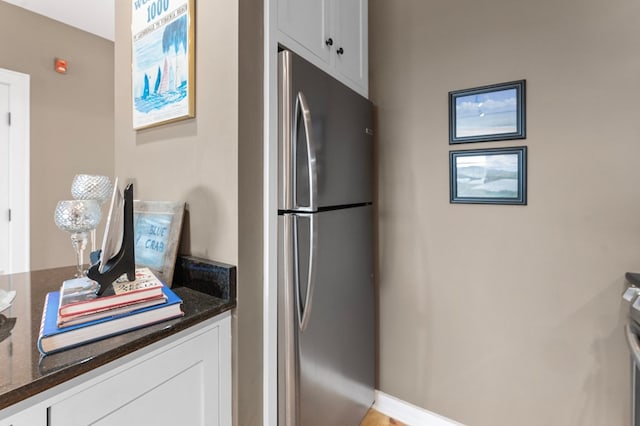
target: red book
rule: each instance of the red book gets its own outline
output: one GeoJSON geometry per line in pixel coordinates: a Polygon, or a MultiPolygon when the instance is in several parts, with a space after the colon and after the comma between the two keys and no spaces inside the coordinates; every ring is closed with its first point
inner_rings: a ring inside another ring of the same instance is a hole
{"type": "Polygon", "coordinates": [[[164,284],[147,268],[136,268],[136,280],[128,282],[125,275],[112,284],[113,293],[96,296],[100,285],[91,279],[85,277],[65,281],[60,290],[60,302],[58,310],[58,316],[62,322],[71,318],[118,308],[151,300],[164,298],[163,290],[164,284]]]}

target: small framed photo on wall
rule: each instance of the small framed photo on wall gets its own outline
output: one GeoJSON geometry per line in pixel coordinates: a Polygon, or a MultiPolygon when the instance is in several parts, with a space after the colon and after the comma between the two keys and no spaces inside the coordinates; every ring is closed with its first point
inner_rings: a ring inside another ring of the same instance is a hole
{"type": "Polygon", "coordinates": [[[527,146],[520,147],[500,148],[472,150],[450,151],[450,203],[487,204],[506,204],[527,205],[527,146]]]}
{"type": "Polygon", "coordinates": [[[449,92],[449,122],[450,144],[519,139],[524,139],[526,135],[525,93],[526,85],[525,79],[511,82],[449,92]]]}

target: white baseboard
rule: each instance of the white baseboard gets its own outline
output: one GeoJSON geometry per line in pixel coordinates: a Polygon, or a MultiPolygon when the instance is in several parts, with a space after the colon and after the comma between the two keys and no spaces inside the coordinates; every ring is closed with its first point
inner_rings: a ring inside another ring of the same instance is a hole
{"type": "Polygon", "coordinates": [[[465,426],[459,423],[442,416],[406,402],[377,390],[375,392],[375,402],[373,408],[379,412],[411,426],[465,426]]]}

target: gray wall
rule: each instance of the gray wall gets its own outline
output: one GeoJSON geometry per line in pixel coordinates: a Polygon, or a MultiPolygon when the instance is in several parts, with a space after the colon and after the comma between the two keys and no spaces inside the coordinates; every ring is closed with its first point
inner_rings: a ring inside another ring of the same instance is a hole
{"type": "Polygon", "coordinates": [[[171,200],[187,202],[189,212],[189,223],[181,252],[238,265],[238,307],[233,314],[233,333],[234,421],[239,425],[261,425],[262,272],[261,213],[262,173],[261,169],[262,119],[249,119],[261,116],[262,79],[261,62],[261,25],[262,7],[259,0],[226,0],[213,2],[200,1],[196,5],[196,118],[140,131],[132,130],[131,107],[131,66],[130,3],[116,2],[115,83],[115,171],[121,179],[135,181],[135,198],[150,200],[171,200]]]}
{"type": "Polygon", "coordinates": [[[59,230],[54,224],[53,215],[57,201],[71,198],[70,187],[74,174],[83,173],[112,175],[114,168],[114,102],[113,93],[114,71],[114,44],[110,41],[0,1],[0,38],[2,42],[0,67],[30,75],[30,137],[31,266],[33,270],[75,264],[75,257],[68,234],[59,230]],[[69,64],[68,74],[60,75],[53,70],[54,57],[66,58],[69,64]]]}
{"type": "Polygon", "coordinates": [[[640,271],[640,191],[638,186],[640,62],[637,52],[639,3],[631,0],[571,0],[401,1],[370,0],[370,54],[371,96],[377,108],[379,179],[380,301],[379,388],[384,392],[472,426],[527,425],[629,425],[629,357],[623,337],[625,310],[621,303],[624,271],[640,271]],[[453,205],[449,203],[448,150],[522,145],[529,146],[529,206],[453,205]],[[447,91],[527,78],[527,140],[448,146],[447,91]]]}

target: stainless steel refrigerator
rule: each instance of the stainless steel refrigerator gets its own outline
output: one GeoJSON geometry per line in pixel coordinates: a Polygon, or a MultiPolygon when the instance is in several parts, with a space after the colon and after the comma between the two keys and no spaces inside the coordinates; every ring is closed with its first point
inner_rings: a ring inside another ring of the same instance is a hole
{"type": "Polygon", "coordinates": [[[375,360],[374,282],[373,273],[373,153],[372,108],[369,101],[290,51],[281,51],[279,55],[279,80],[278,277],[278,420],[279,426],[358,425],[374,400],[375,360]]]}

